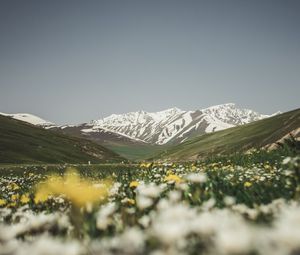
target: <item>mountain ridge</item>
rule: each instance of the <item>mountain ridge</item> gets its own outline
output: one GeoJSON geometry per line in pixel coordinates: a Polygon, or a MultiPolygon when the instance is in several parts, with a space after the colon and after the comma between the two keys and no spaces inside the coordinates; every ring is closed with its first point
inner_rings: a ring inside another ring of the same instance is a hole
{"type": "Polygon", "coordinates": [[[268,117],[273,115],[268,115],[260,114],[252,110],[237,108],[234,103],[227,103],[213,106],[195,111],[185,111],[175,107],[166,110],[153,113],[143,111],[131,112],[123,114],[113,114],[107,117],[97,120],[93,120],[90,124],[94,125],[95,129],[100,128],[104,128],[108,130],[122,134],[128,135],[129,137],[136,138],[151,144],[163,145],[169,143],[180,143],[188,139],[192,136],[204,134],[229,128],[235,126],[245,124],[268,117]]]}
{"type": "Polygon", "coordinates": [[[153,157],[152,159],[159,160],[175,160],[182,161],[197,160],[204,157],[207,157],[219,154],[229,154],[239,152],[244,152],[250,149],[259,149],[263,148],[268,149],[274,146],[277,142],[282,142],[283,138],[287,138],[291,135],[295,136],[299,141],[300,133],[299,129],[300,125],[300,108],[257,121],[212,133],[210,133],[200,136],[195,137],[185,142],[170,147],[153,157]]]}
{"type": "Polygon", "coordinates": [[[272,116],[261,114],[249,109],[239,108],[233,103],[226,103],[192,111],[187,111],[174,107],[162,111],[154,112],[147,112],[143,110],[121,114],[112,114],[101,119],[92,120],[88,123],[84,123],[76,125],[68,125],[58,126],[53,123],[44,120],[36,116],[29,114],[3,114],[3,115],[28,122],[32,124],[41,126],[47,129],[52,129],[59,130],[65,133],[80,135],[92,140],[96,140],[100,143],[105,140],[107,141],[110,136],[114,141],[119,140],[133,143],[158,145],[175,144],[181,143],[193,137],[225,129],[232,127],[249,123],[258,120],[272,116]]]}
{"type": "MultiPolygon", "coordinates": [[[[227,130],[236,127],[251,123],[258,120],[262,120],[279,114],[278,112],[271,115],[264,115],[248,109],[241,109],[232,103],[210,106],[204,109],[192,111],[185,111],[175,107],[162,111],[151,113],[144,111],[140,111],[123,114],[114,114],[99,120],[93,120],[89,123],[85,123],[76,125],[67,125],[57,126],[50,122],[37,117],[39,121],[33,123],[34,118],[29,114],[22,114],[22,121],[31,121],[31,124],[63,134],[86,139],[105,147],[130,160],[138,160],[145,159],[160,152],[168,151],[174,147],[185,143],[194,139],[204,139],[211,133],[220,133],[215,131],[227,130]]],[[[7,116],[18,118],[20,114],[3,114],[7,116]]],[[[245,137],[239,137],[243,140],[245,137]]]]}
{"type": "Polygon", "coordinates": [[[35,115],[27,113],[19,113],[9,114],[0,112],[0,115],[8,117],[21,121],[26,122],[33,125],[40,126],[46,128],[51,128],[56,126],[55,124],[49,121],[43,119],[35,115]]]}

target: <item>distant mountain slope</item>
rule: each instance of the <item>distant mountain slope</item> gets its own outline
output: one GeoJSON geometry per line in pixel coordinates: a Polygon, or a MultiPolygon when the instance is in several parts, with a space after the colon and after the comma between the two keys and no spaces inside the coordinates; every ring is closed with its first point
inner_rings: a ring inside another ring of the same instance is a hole
{"type": "Polygon", "coordinates": [[[227,154],[240,151],[245,151],[251,148],[260,148],[264,146],[269,145],[279,140],[284,136],[300,127],[300,109],[292,111],[254,122],[241,126],[239,126],[216,132],[199,136],[164,151],[164,152],[157,156],[157,159],[172,160],[195,160],[201,157],[219,153],[227,154]]]}
{"type": "Polygon", "coordinates": [[[124,159],[110,150],[103,147],[90,141],[61,134],[54,131],[48,130],[25,123],[14,119],[10,117],[0,116],[0,163],[86,163],[89,161],[96,163],[111,161],[120,161],[124,159]]]}
{"type": "Polygon", "coordinates": [[[172,145],[181,143],[196,136],[229,128],[235,126],[245,124],[268,117],[268,115],[263,115],[248,109],[241,109],[232,103],[213,106],[202,110],[190,111],[184,111],[177,108],[173,108],[158,112],[152,113],[141,111],[122,114],[113,114],[105,118],[77,125],[73,125],[57,126],[38,117],[30,114],[3,114],[32,124],[41,126],[45,128],[58,130],[68,134],[75,134],[81,137],[85,137],[100,144],[117,141],[121,144],[126,143],[135,144],[172,145]]]}
{"type": "Polygon", "coordinates": [[[1,113],[0,111],[0,115],[10,117],[17,120],[23,121],[28,123],[46,128],[54,127],[55,125],[55,124],[45,120],[37,116],[31,114],[25,113],[21,113],[11,114],[1,113]]]}
{"type": "Polygon", "coordinates": [[[166,148],[189,140],[200,135],[213,132],[248,123],[265,118],[270,117],[267,115],[263,115],[248,109],[241,109],[232,103],[213,106],[205,109],[193,111],[184,111],[177,108],[173,108],[163,111],[152,113],[141,111],[122,114],[115,114],[99,120],[94,120],[89,123],[85,123],[77,125],[70,125],[58,126],[52,123],[30,114],[1,114],[8,116],[36,125],[49,129],[57,131],[64,134],[85,138],[104,146],[129,159],[142,159],[166,148]]]}
{"type": "Polygon", "coordinates": [[[147,157],[153,154],[152,152],[157,151],[157,146],[146,143],[138,139],[134,139],[127,136],[106,130],[102,128],[96,128],[90,124],[82,124],[75,126],[67,126],[57,127],[50,129],[57,131],[61,133],[88,139],[110,149],[115,152],[124,157],[130,160],[134,160],[147,157]]]}
{"type": "Polygon", "coordinates": [[[152,113],[141,111],[118,115],[114,114],[108,117],[99,120],[95,120],[90,123],[95,127],[93,128],[101,128],[126,135],[132,138],[139,139],[148,143],[161,145],[168,144],[177,144],[182,142],[195,136],[216,131],[221,130],[235,126],[245,124],[268,117],[268,115],[263,115],[248,109],[238,109],[234,103],[215,106],[200,110],[192,111],[184,111],[177,108],[173,108],[163,111],[152,113]]]}
{"type": "Polygon", "coordinates": [[[138,139],[134,139],[125,135],[114,132],[100,128],[95,128],[93,125],[84,123],[86,124],[82,124],[74,126],[60,126],[52,127],[51,130],[54,130],[59,131],[62,133],[80,137],[88,139],[96,142],[102,144],[100,143],[113,142],[121,142],[127,144],[144,144],[146,143],[138,139]]]}

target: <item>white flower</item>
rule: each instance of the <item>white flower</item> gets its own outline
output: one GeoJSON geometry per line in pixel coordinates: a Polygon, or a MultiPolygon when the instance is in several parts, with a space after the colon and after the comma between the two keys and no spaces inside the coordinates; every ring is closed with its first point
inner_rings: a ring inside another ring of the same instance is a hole
{"type": "Polygon", "coordinates": [[[187,180],[194,183],[205,183],[207,181],[207,177],[205,173],[190,173],[192,174],[188,174],[186,177],[186,181],[187,180]]]}
{"type": "Polygon", "coordinates": [[[251,230],[247,228],[249,227],[244,226],[241,222],[237,225],[233,222],[228,224],[231,224],[229,225],[224,228],[221,224],[219,231],[216,232],[216,238],[215,242],[219,251],[218,255],[219,254],[245,254],[252,250],[252,239],[251,230]]]}
{"type": "Polygon", "coordinates": [[[234,204],[236,203],[234,202],[236,202],[234,197],[230,196],[225,196],[224,198],[224,202],[226,206],[230,206],[234,204]]]}
{"type": "Polygon", "coordinates": [[[105,229],[112,223],[112,220],[110,216],[114,213],[117,208],[115,204],[113,203],[109,203],[101,207],[100,211],[98,212],[97,217],[96,224],[98,229],[104,230],[105,229]]]}
{"type": "Polygon", "coordinates": [[[150,217],[146,215],[144,215],[144,216],[140,218],[138,222],[144,227],[147,228],[149,225],[151,221],[150,217]]]}
{"type": "Polygon", "coordinates": [[[164,243],[169,245],[175,243],[179,241],[187,235],[190,231],[190,225],[192,221],[196,216],[195,210],[183,204],[174,204],[176,205],[171,205],[159,211],[157,215],[153,215],[153,222],[152,227],[150,231],[154,237],[155,237],[160,241],[164,243]]]}
{"type": "Polygon", "coordinates": [[[142,254],[145,242],[144,237],[144,233],[140,230],[137,228],[133,227],[126,230],[121,234],[111,238],[105,238],[103,239],[99,242],[95,241],[91,243],[90,248],[91,253],[94,254],[103,254],[107,255],[118,254],[142,254]]]}
{"type": "Polygon", "coordinates": [[[158,186],[154,184],[147,184],[149,185],[144,184],[146,185],[141,185],[137,187],[137,194],[143,196],[153,198],[155,198],[159,196],[162,190],[161,190],[160,186],[158,186]]]}
{"type": "Polygon", "coordinates": [[[160,194],[162,192],[162,188],[161,187],[154,184],[142,184],[138,186],[136,190],[137,193],[136,200],[138,208],[142,210],[147,208],[151,206],[153,203],[153,199],[157,198],[160,194]]]}
{"type": "Polygon", "coordinates": [[[119,240],[120,247],[123,249],[120,249],[126,252],[124,253],[131,254],[136,254],[142,251],[144,244],[144,236],[142,231],[137,228],[130,228],[122,234],[119,240]]]}
{"type": "Polygon", "coordinates": [[[174,190],[169,193],[169,197],[170,201],[174,202],[178,202],[181,198],[181,193],[179,191],[175,190],[174,190]]]}
{"type": "Polygon", "coordinates": [[[210,199],[203,203],[201,207],[201,208],[203,211],[207,211],[213,208],[216,202],[214,198],[210,198],[210,199]]]}
{"type": "Polygon", "coordinates": [[[275,238],[277,243],[278,243],[282,246],[284,246],[292,251],[300,248],[300,209],[299,205],[290,205],[292,206],[285,207],[279,218],[275,223],[275,229],[276,229],[273,233],[273,238],[275,238]]]}
{"type": "Polygon", "coordinates": [[[153,202],[152,198],[147,197],[140,195],[138,196],[137,196],[136,200],[138,208],[142,210],[143,210],[149,207],[153,204],[153,202]]]}
{"type": "Polygon", "coordinates": [[[45,236],[44,236],[31,243],[27,243],[19,246],[19,248],[16,253],[18,255],[26,254],[37,255],[43,254],[44,255],[77,255],[82,254],[82,249],[81,245],[77,242],[74,241],[70,242],[64,242],[60,240],[58,240],[45,236]]]}
{"type": "Polygon", "coordinates": [[[119,190],[120,186],[121,188],[121,183],[117,182],[115,182],[111,188],[109,192],[111,197],[112,196],[113,196],[117,194],[119,190]]]}
{"type": "Polygon", "coordinates": [[[282,164],[287,164],[291,161],[291,157],[286,157],[282,162],[282,164]]]}

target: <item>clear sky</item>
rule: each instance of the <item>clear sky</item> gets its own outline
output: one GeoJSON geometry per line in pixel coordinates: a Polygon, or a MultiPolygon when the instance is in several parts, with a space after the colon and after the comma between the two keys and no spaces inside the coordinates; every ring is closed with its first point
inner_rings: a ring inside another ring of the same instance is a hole
{"type": "Polygon", "coordinates": [[[234,102],[239,106],[253,109],[262,113],[272,113],[279,110],[286,111],[300,107],[300,1],[278,0],[218,0],[194,0],[169,1],[163,0],[121,0],[93,1],[35,0],[0,0],[0,112],[12,113],[21,112],[32,113],[59,124],[68,123],[80,123],[112,114],[138,110],[157,111],[175,106],[185,110],[194,110],[221,103],[234,102]]]}

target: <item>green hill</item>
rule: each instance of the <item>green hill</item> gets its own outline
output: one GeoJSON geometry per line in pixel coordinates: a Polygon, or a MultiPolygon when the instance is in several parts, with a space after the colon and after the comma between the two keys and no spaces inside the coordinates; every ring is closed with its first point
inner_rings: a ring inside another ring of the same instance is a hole
{"type": "Polygon", "coordinates": [[[102,146],[87,140],[66,135],[53,131],[41,128],[4,116],[0,116],[0,163],[86,163],[89,161],[96,163],[119,161],[123,160],[123,158],[114,152],[102,146]]]}
{"type": "Polygon", "coordinates": [[[90,128],[89,126],[85,127],[87,124],[81,124],[83,125],[64,127],[65,128],[55,127],[50,129],[67,135],[74,136],[80,138],[87,139],[93,142],[103,146],[111,150],[125,158],[129,160],[141,160],[152,156],[163,150],[164,147],[157,145],[150,144],[127,137],[117,133],[106,130],[101,130],[105,132],[101,132],[100,133],[101,129],[97,130],[100,132],[82,132],[82,129],[86,128],[90,128]]]}
{"type": "Polygon", "coordinates": [[[122,156],[129,160],[134,161],[138,161],[143,160],[155,155],[160,152],[164,150],[167,146],[148,144],[129,144],[117,142],[113,142],[109,141],[105,143],[102,144],[106,147],[117,153],[122,156]]]}
{"type": "Polygon", "coordinates": [[[158,159],[179,160],[194,160],[214,154],[228,154],[247,150],[251,148],[260,148],[266,145],[274,143],[290,132],[300,127],[300,109],[298,109],[248,124],[208,134],[202,135],[187,141],[179,145],[169,148],[154,158],[158,159]]]}

